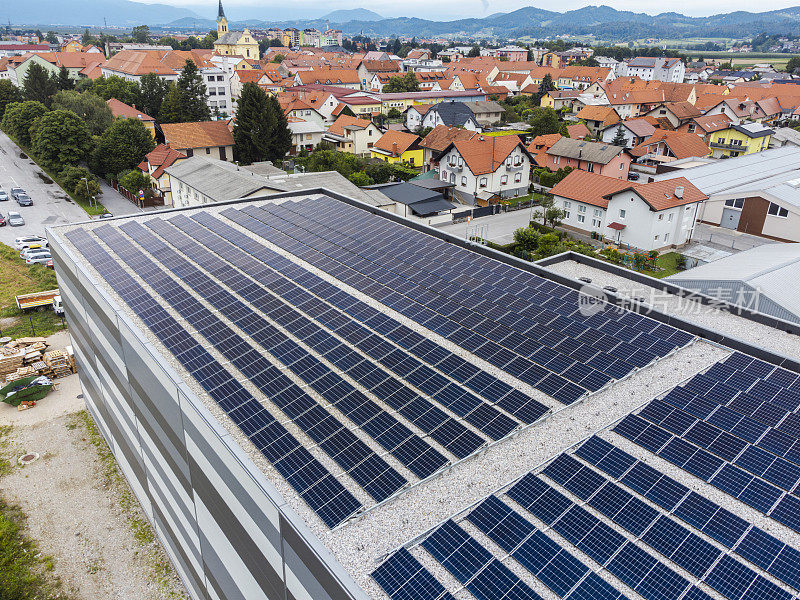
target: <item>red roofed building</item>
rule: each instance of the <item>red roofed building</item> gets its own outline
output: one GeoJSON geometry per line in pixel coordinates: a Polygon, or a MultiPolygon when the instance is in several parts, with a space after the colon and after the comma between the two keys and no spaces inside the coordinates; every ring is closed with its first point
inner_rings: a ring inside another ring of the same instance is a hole
{"type": "Polygon", "coordinates": [[[533,158],[517,135],[500,136],[489,136],[475,135],[471,139],[453,141],[433,159],[439,162],[440,179],[456,185],[454,193],[460,194],[469,201],[470,197],[487,201],[497,197],[504,198],[527,194],[530,183],[530,171],[533,158]]]}
{"type": "Polygon", "coordinates": [[[112,98],[106,101],[114,118],[124,118],[138,120],[142,123],[155,139],[155,119],[141,111],[137,110],[135,106],[130,106],[114,98],[112,98]]]}
{"type": "Polygon", "coordinates": [[[585,233],[597,233],[616,243],[644,251],[662,250],[686,244],[691,238],[700,205],[708,197],[683,177],[640,184],[575,169],[552,189],[556,208],[561,208],[565,213],[561,226],[585,233]]]}
{"type": "Polygon", "coordinates": [[[165,171],[165,169],[178,161],[186,158],[186,155],[171,148],[164,144],[159,144],[155,149],[145,156],[145,158],[137,167],[150,176],[153,189],[158,191],[164,198],[165,205],[169,206],[173,205],[172,198],[170,180],[169,176],[165,171]]]}
{"type": "Polygon", "coordinates": [[[684,133],[672,131],[667,131],[656,129],[651,136],[630,150],[631,155],[640,160],[636,162],[668,162],[669,160],[708,156],[712,152],[702,138],[693,133],[684,133]]]}
{"type": "Polygon", "coordinates": [[[233,161],[233,152],[234,140],[226,120],[165,124],[161,125],[166,144],[172,149],[181,151],[189,158],[195,154],[228,161],[233,161]]]}

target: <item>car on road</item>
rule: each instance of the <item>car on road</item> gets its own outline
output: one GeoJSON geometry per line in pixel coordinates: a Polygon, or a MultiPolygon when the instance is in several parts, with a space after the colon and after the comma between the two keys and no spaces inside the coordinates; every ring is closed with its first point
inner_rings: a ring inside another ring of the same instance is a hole
{"type": "Polygon", "coordinates": [[[115,216],[111,213],[103,213],[98,216],[99,219],[107,219],[112,218],[115,216]]]}
{"type": "Polygon", "coordinates": [[[49,261],[52,261],[52,256],[48,255],[38,255],[32,256],[26,259],[26,264],[40,264],[46,266],[49,261]]]}
{"type": "Polygon", "coordinates": [[[18,226],[25,226],[25,221],[21,214],[17,212],[12,211],[8,213],[8,224],[13,227],[18,226]]]}
{"type": "Polygon", "coordinates": [[[47,248],[49,245],[47,239],[41,236],[30,235],[26,236],[18,237],[14,239],[14,248],[20,251],[26,248],[47,248]]]}
{"type": "Polygon", "coordinates": [[[0,190],[0,201],[7,201],[9,200],[9,196],[8,193],[1,189],[0,190]]]}
{"type": "Polygon", "coordinates": [[[6,219],[1,213],[0,215],[0,227],[5,226],[7,223],[6,219]]]}
{"type": "Polygon", "coordinates": [[[23,192],[24,193],[17,194],[15,198],[19,206],[33,206],[33,201],[27,194],[23,192]]]}
{"type": "Polygon", "coordinates": [[[15,199],[16,199],[17,195],[21,193],[24,194],[26,193],[24,189],[19,187],[12,187],[10,190],[10,196],[15,199]]]}

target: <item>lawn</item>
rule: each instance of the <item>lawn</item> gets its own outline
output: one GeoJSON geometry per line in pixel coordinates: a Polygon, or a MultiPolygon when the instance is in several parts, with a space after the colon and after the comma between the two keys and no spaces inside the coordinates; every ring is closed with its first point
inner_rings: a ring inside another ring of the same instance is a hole
{"type": "Polygon", "coordinates": [[[39,336],[47,336],[63,328],[62,319],[58,317],[48,308],[23,314],[16,306],[15,296],[23,294],[54,289],[58,287],[54,271],[41,265],[26,265],[20,258],[16,250],[4,244],[0,244],[0,337],[5,336],[17,337],[34,335],[39,336]]]}
{"type": "Polygon", "coordinates": [[[678,262],[680,255],[678,252],[669,252],[659,256],[656,262],[657,265],[661,270],[655,272],[647,270],[644,273],[656,278],[665,278],[678,272],[678,262]]]}

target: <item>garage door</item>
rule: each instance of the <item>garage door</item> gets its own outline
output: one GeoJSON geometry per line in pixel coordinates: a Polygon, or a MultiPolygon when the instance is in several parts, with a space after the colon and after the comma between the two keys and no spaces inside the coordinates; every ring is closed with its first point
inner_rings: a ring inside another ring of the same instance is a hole
{"type": "Polygon", "coordinates": [[[739,222],[741,214],[741,210],[737,210],[732,208],[724,208],[720,225],[727,228],[733,229],[737,229],[739,222]]]}

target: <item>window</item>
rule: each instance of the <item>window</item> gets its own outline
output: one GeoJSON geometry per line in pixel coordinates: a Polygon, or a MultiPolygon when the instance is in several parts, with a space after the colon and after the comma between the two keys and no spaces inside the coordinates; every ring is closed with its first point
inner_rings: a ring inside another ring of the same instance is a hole
{"type": "Polygon", "coordinates": [[[214,76],[209,76],[207,77],[208,81],[214,81],[214,76]]]}
{"type": "Polygon", "coordinates": [[[216,80],[219,81],[223,81],[224,79],[223,75],[217,75],[216,80]]]}
{"type": "Polygon", "coordinates": [[[674,213],[669,213],[668,216],[668,222],[672,222],[673,220],[674,213]]]}
{"type": "Polygon", "coordinates": [[[446,181],[448,180],[448,175],[446,171],[442,170],[440,176],[441,180],[446,181]]]}
{"type": "Polygon", "coordinates": [[[658,216],[658,220],[661,221],[663,221],[664,216],[663,214],[659,214],[658,216]]]}
{"type": "Polygon", "coordinates": [[[502,175],[500,180],[500,184],[503,185],[507,184],[508,182],[508,176],[506,175],[502,175]]]}
{"type": "Polygon", "coordinates": [[[584,205],[579,205],[578,207],[578,211],[582,213],[585,213],[586,211],[586,206],[584,205]]]}
{"type": "Polygon", "coordinates": [[[189,148],[190,149],[186,149],[186,153],[187,157],[192,157],[193,155],[193,149],[189,148]]]}
{"type": "Polygon", "coordinates": [[[217,90],[217,94],[220,95],[225,95],[225,87],[218,87],[217,90]]]}
{"type": "Polygon", "coordinates": [[[209,155],[210,155],[211,151],[211,149],[212,148],[208,147],[205,150],[206,154],[209,155]]]}
{"type": "Polygon", "coordinates": [[[455,173],[451,173],[450,176],[450,183],[455,184],[455,180],[456,176],[455,173]]]}
{"type": "Polygon", "coordinates": [[[564,201],[563,205],[565,209],[567,209],[571,207],[571,202],[567,201],[564,201]]]}
{"type": "Polygon", "coordinates": [[[659,235],[655,235],[654,238],[655,241],[659,240],[660,235],[659,237],[659,235]]]}
{"type": "Polygon", "coordinates": [[[216,88],[209,88],[208,90],[208,94],[211,96],[215,96],[216,94],[216,88]]]}
{"type": "Polygon", "coordinates": [[[466,186],[467,184],[467,178],[466,176],[462,176],[461,179],[461,184],[462,186],[466,186]]]}
{"type": "Polygon", "coordinates": [[[370,128],[368,131],[368,136],[372,136],[372,131],[370,128]]]}
{"type": "Polygon", "coordinates": [[[602,210],[600,209],[594,209],[593,214],[595,217],[599,217],[602,216],[602,210]]]}
{"type": "Polygon", "coordinates": [[[522,173],[516,173],[514,179],[515,183],[520,183],[522,180],[522,173]]]}
{"type": "Polygon", "coordinates": [[[587,171],[590,172],[594,172],[594,163],[589,162],[587,166],[587,171]]]}
{"type": "Polygon", "coordinates": [[[227,159],[226,155],[226,151],[225,147],[219,147],[219,152],[220,160],[226,161],[227,159]]]}
{"type": "Polygon", "coordinates": [[[664,241],[667,242],[669,239],[669,235],[670,235],[669,233],[665,233],[664,237],[664,241]]]}
{"type": "Polygon", "coordinates": [[[488,181],[486,177],[481,177],[479,181],[479,187],[484,188],[487,186],[488,181]]]}
{"type": "Polygon", "coordinates": [[[788,217],[788,210],[774,203],[770,203],[768,210],[768,214],[771,215],[781,217],[783,218],[788,217]]]}
{"type": "Polygon", "coordinates": [[[598,219],[592,219],[592,226],[596,227],[600,227],[601,223],[602,222],[598,219]]]}
{"type": "Polygon", "coordinates": [[[687,210],[687,212],[691,210],[691,205],[689,206],[687,206],[685,210],[686,212],[687,210]]]}
{"type": "Polygon", "coordinates": [[[584,223],[585,221],[585,216],[581,214],[577,215],[577,221],[580,223],[584,223]]]}
{"type": "Polygon", "coordinates": [[[737,209],[743,209],[744,199],[742,198],[738,198],[736,199],[729,199],[725,201],[725,206],[737,209]]]}
{"type": "Polygon", "coordinates": [[[570,211],[564,211],[565,213],[565,219],[569,219],[570,217],[570,211]]]}
{"type": "Polygon", "coordinates": [[[620,170],[623,170],[624,167],[624,163],[620,162],[619,167],[620,170]]]}
{"type": "Polygon", "coordinates": [[[560,164],[560,156],[555,156],[553,160],[554,164],[560,164]]]}
{"type": "Polygon", "coordinates": [[[226,101],[222,100],[220,101],[219,102],[219,108],[226,108],[226,101]]]}
{"type": "Polygon", "coordinates": [[[619,212],[619,217],[622,219],[624,219],[626,215],[626,210],[624,209],[620,209],[619,212]]]}

